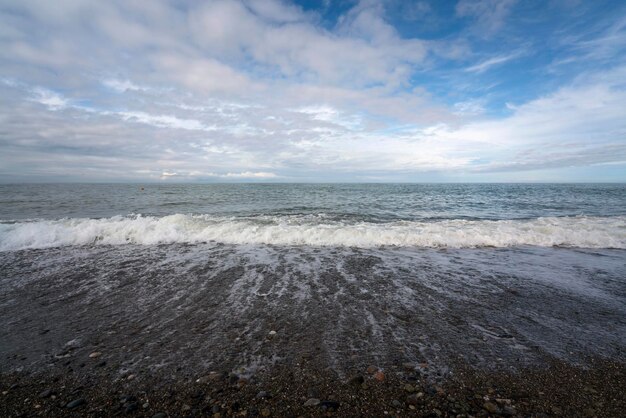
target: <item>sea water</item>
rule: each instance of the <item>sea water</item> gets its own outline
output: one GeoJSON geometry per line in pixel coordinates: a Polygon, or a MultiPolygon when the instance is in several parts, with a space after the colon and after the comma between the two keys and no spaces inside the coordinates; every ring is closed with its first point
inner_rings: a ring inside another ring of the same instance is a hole
{"type": "Polygon", "coordinates": [[[595,248],[626,248],[626,185],[617,184],[262,184],[148,184],[52,184],[48,185],[0,185],[0,251],[75,245],[107,245],[220,242],[225,243],[364,247],[394,246],[423,247],[506,247],[523,245],[595,248]]]}

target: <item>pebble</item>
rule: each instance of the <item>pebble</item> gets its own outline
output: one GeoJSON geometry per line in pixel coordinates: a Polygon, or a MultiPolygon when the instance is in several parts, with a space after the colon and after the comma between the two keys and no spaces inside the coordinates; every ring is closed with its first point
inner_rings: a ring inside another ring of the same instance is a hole
{"type": "Polygon", "coordinates": [[[44,389],[39,395],[40,398],[47,398],[53,395],[54,392],[50,389],[44,389]]]}
{"type": "Polygon", "coordinates": [[[417,405],[418,403],[418,397],[414,394],[407,396],[405,402],[410,405],[417,405]]]}
{"type": "Polygon", "coordinates": [[[371,365],[367,368],[367,373],[369,374],[373,374],[377,372],[378,371],[378,367],[371,365]]]}
{"type": "Polygon", "coordinates": [[[320,404],[321,402],[319,399],[315,398],[309,398],[304,404],[304,406],[308,406],[306,407],[312,406],[316,406],[320,404]]]}
{"type": "Polygon", "coordinates": [[[101,356],[103,354],[100,352],[91,352],[93,353],[89,354],[89,358],[97,358],[101,356]]]}
{"type": "Polygon", "coordinates": [[[411,363],[405,362],[407,363],[403,363],[402,365],[405,370],[409,370],[410,371],[415,369],[415,365],[412,363],[411,363]]]}
{"type": "MultiPolygon", "coordinates": [[[[502,415],[509,416],[513,416],[517,414],[517,412],[515,408],[507,405],[508,406],[504,406],[502,410],[502,415]]],[[[556,415],[560,415],[560,413],[558,414],[554,414],[556,415]]]]}
{"type": "Polygon", "coordinates": [[[270,416],[271,412],[270,411],[268,408],[263,408],[261,411],[261,415],[265,417],[266,417],[270,416]]]}
{"type": "Polygon", "coordinates": [[[167,414],[162,412],[158,412],[151,417],[153,418],[167,418],[167,414]]]}
{"type": "Polygon", "coordinates": [[[125,410],[126,413],[131,413],[137,410],[138,410],[139,407],[137,402],[131,402],[126,405],[125,410]]]}
{"type": "Polygon", "coordinates": [[[375,379],[381,382],[385,380],[385,374],[381,371],[379,371],[375,373],[374,376],[375,379]]]}
{"type": "Polygon", "coordinates": [[[267,399],[271,398],[271,396],[268,392],[264,391],[261,391],[257,393],[256,398],[261,399],[267,399]]]}
{"type": "Polygon", "coordinates": [[[86,400],[83,398],[78,398],[80,399],[76,399],[66,404],[66,408],[72,409],[80,406],[86,403],[86,400]]]}
{"type": "Polygon", "coordinates": [[[327,400],[325,401],[320,402],[319,406],[322,408],[327,409],[331,411],[337,410],[339,408],[340,404],[340,403],[336,401],[327,400]]]}
{"type": "Polygon", "coordinates": [[[402,403],[399,401],[394,399],[392,402],[392,406],[396,407],[394,408],[398,408],[402,407],[402,403]]]}
{"type": "Polygon", "coordinates": [[[489,402],[485,402],[482,407],[490,413],[495,414],[499,412],[498,407],[493,403],[489,402]]]}
{"type": "Polygon", "coordinates": [[[410,384],[406,384],[404,387],[404,389],[406,392],[413,393],[415,391],[415,387],[414,386],[410,384]]]}
{"type": "Polygon", "coordinates": [[[188,404],[183,404],[181,410],[184,412],[189,411],[191,410],[191,406],[187,405],[188,404]]]}

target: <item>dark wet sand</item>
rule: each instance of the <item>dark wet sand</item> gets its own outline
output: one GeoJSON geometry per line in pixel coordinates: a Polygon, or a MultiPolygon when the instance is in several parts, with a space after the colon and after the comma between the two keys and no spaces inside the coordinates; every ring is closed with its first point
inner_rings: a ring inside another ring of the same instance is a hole
{"type": "Polygon", "coordinates": [[[498,415],[624,416],[626,379],[626,253],[622,250],[581,250],[528,248],[447,250],[248,247],[207,244],[63,248],[0,253],[0,357],[0,416],[126,415],[152,416],[160,411],[170,416],[206,415],[273,416],[498,415]],[[85,403],[69,409],[67,403],[82,399],[85,403]],[[318,405],[304,406],[309,399],[319,399],[318,405]]]}

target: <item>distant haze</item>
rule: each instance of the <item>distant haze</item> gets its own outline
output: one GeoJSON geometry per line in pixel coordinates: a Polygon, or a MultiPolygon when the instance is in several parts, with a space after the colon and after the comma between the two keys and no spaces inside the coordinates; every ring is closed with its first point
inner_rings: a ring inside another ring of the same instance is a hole
{"type": "Polygon", "coordinates": [[[153,0],[149,1],[1,0],[0,5],[0,182],[575,182],[626,182],[626,1],[537,0],[381,1],[289,1],[271,0],[213,1],[153,0]]]}

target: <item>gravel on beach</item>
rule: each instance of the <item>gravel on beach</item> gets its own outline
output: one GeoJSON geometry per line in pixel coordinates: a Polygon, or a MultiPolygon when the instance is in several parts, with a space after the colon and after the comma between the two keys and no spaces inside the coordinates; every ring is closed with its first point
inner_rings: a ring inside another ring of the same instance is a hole
{"type": "Polygon", "coordinates": [[[0,417],[53,416],[138,416],[158,418],[165,417],[210,416],[214,417],[299,416],[374,417],[391,416],[470,417],[504,416],[623,417],[626,412],[626,368],[624,364],[590,358],[583,367],[552,361],[548,366],[524,369],[511,373],[479,370],[459,364],[447,379],[435,384],[421,378],[419,366],[411,370],[406,364],[379,371],[375,365],[356,371],[349,379],[341,379],[329,369],[318,370],[315,364],[282,365],[255,375],[244,377],[226,371],[186,377],[149,375],[116,379],[108,378],[105,372],[91,373],[83,370],[60,374],[4,374],[0,379],[0,417]]]}

